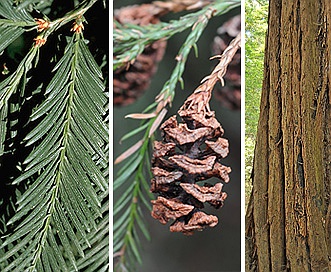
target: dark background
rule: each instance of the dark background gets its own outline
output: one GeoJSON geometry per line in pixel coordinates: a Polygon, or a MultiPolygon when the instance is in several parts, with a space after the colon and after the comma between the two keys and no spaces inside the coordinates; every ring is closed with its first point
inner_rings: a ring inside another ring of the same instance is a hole
{"type": "MultiPolygon", "coordinates": [[[[240,218],[241,206],[241,192],[240,187],[241,167],[241,129],[240,111],[235,111],[225,108],[216,100],[212,98],[210,103],[211,109],[216,112],[216,117],[221,124],[225,131],[224,138],[229,139],[230,152],[227,158],[223,160],[224,165],[231,167],[230,182],[224,185],[223,189],[228,195],[223,207],[219,210],[211,208],[205,210],[209,214],[215,214],[219,219],[219,223],[213,228],[208,228],[201,232],[197,232],[192,236],[185,236],[180,233],[170,233],[168,224],[164,226],[150,216],[150,211],[145,211],[145,219],[152,238],[150,242],[141,237],[142,247],[141,253],[143,262],[142,266],[137,265],[137,271],[152,272],[156,271],[161,272],[181,272],[240,271],[241,259],[241,222],[240,218]]],[[[139,120],[125,119],[124,116],[131,113],[139,113],[155,100],[154,99],[170,76],[172,71],[176,64],[175,58],[181,45],[188,35],[188,31],[174,35],[168,42],[167,49],[163,60],[159,63],[158,70],[153,79],[149,88],[141,98],[134,104],[123,107],[114,107],[113,114],[113,143],[114,159],[141,138],[129,139],[120,144],[120,138],[129,131],[139,126],[139,120]]],[[[203,78],[209,74],[217,62],[208,60],[213,55],[211,48],[213,39],[216,35],[218,27],[231,17],[240,13],[239,8],[230,13],[212,19],[205,30],[198,43],[199,55],[195,57],[193,50],[190,54],[183,77],[186,86],[183,91],[178,83],[176,90],[176,95],[172,106],[164,120],[175,114],[185,100],[194,90],[203,78]]],[[[148,3],[148,1],[127,1],[114,1],[114,9],[131,4],[148,3]]],[[[172,14],[161,19],[166,22],[171,18],[178,18],[180,14],[172,14]]],[[[116,192],[113,197],[115,202],[121,192],[116,192]]],[[[116,166],[114,168],[114,175],[122,165],[116,166]]]]}

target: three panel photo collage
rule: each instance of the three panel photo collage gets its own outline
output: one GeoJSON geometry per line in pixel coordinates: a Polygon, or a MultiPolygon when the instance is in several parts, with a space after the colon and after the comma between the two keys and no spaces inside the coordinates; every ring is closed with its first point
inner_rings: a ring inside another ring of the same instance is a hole
{"type": "Polygon", "coordinates": [[[69,1],[1,0],[0,9],[0,272],[51,272],[66,271],[107,272],[230,272],[331,271],[331,33],[331,1],[327,0],[148,0],[73,0],[69,1]]]}

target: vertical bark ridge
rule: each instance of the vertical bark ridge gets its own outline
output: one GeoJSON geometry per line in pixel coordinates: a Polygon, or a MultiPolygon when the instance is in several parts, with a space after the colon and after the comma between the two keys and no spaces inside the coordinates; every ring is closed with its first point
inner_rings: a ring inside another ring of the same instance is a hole
{"type": "Polygon", "coordinates": [[[313,2],[305,0],[304,15],[311,22],[318,20],[315,26],[304,24],[302,26],[302,30],[305,34],[302,39],[303,53],[302,68],[306,73],[301,82],[303,91],[302,96],[302,106],[305,110],[302,111],[303,120],[302,129],[302,150],[305,179],[306,180],[305,193],[307,221],[308,243],[310,251],[310,262],[312,271],[330,271],[331,267],[328,254],[325,227],[323,223],[326,208],[325,197],[326,190],[324,182],[323,170],[324,166],[323,157],[323,141],[325,133],[323,126],[323,112],[324,105],[322,97],[325,90],[326,81],[324,68],[326,60],[325,56],[326,38],[327,29],[325,23],[326,18],[324,1],[319,1],[313,2]],[[318,11],[312,15],[311,10],[318,11]]]}
{"type": "Polygon", "coordinates": [[[302,142],[301,136],[302,128],[301,103],[302,95],[302,89],[300,83],[302,79],[301,65],[302,57],[302,52],[300,36],[301,26],[300,27],[301,17],[300,2],[296,1],[289,5],[284,3],[281,17],[281,61],[282,73],[281,77],[282,83],[282,90],[281,94],[283,103],[282,114],[282,127],[284,138],[283,147],[284,153],[285,199],[285,223],[292,226],[287,228],[284,227],[287,239],[286,246],[287,265],[294,271],[300,271],[300,268],[309,271],[308,265],[303,265],[309,263],[309,256],[305,247],[306,228],[304,202],[304,188],[305,182],[303,173],[301,148],[302,142]]]}
{"type": "MultiPolygon", "coordinates": [[[[326,32],[326,42],[328,46],[326,48],[326,57],[327,61],[325,75],[326,73],[326,82],[324,98],[325,99],[324,124],[324,131],[325,131],[323,148],[324,152],[324,176],[326,192],[325,199],[327,208],[326,213],[325,220],[325,224],[327,239],[328,251],[328,255],[331,256],[331,194],[330,196],[331,188],[331,149],[330,145],[331,141],[331,89],[330,85],[331,73],[330,65],[331,53],[331,35],[326,32]]],[[[325,14],[327,15],[325,19],[326,28],[330,30],[331,24],[331,4],[328,0],[325,4],[325,14]]]]}
{"type": "Polygon", "coordinates": [[[297,0],[293,2],[270,0],[269,7],[269,26],[266,43],[264,81],[261,99],[260,115],[254,160],[253,189],[246,216],[246,233],[247,249],[246,271],[331,271],[331,202],[330,198],[331,182],[331,114],[330,88],[331,70],[330,64],[331,54],[331,37],[327,33],[331,20],[331,5],[328,0],[311,1],[297,0]]]}
{"type": "MultiPolygon", "coordinates": [[[[269,130],[268,143],[269,155],[268,162],[269,166],[268,185],[268,216],[267,220],[269,228],[270,254],[270,267],[271,271],[281,271],[285,269],[284,265],[286,257],[285,254],[285,233],[283,228],[284,222],[284,174],[283,170],[284,166],[283,159],[283,136],[281,120],[282,120],[282,110],[284,101],[281,98],[281,92],[283,83],[281,79],[282,69],[280,61],[281,55],[281,27],[275,27],[273,34],[270,31],[271,49],[269,53],[270,58],[268,60],[271,73],[269,78],[270,86],[270,93],[269,100],[270,106],[268,114],[268,124],[269,130]]],[[[275,2],[277,10],[271,20],[281,26],[281,6],[275,2]]],[[[261,267],[261,271],[266,271],[265,269],[261,267]]]]}
{"type": "MultiPolygon", "coordinates": [[[[279,241],[280,245],[270,246],[270,230],[276,229],[283,217],[281,213],[283,209],[268,200],[268,194],[276,195],[279,188],[275,187],[268,189],[269,179],[269,158],[271,158],[271,163],[278,164],[275,158],[270,157],[270,153],[274,154],[279,156],[278,150],[281,145],[282,137],[279,124],[271,134],[269,134],[269,126],[275,127],[270,122],[269,115],[271,111],[274,116],[279,116],[281,107],[281,101],[277,99],[270,101],[271,96],[276,97],[279,92],[281,82],[277,80],[280,74],[280,64],[279,66],[280,50],[278,49],[266,52],[265,61],[265,67],[263,89],[271,91],[262,93],[260,109],[261,113],[258,126],[260,132],[257,137],[257,145],[264,148],[256,148],[253,170],[254,172],[253,180],[258,179],[253,185],[253,190],[246,218],[247,223],[246,230],[246,241],[248,253],[247,258],[246,269],[253,271],[269,271],[274,266],[278,264],[272,264],[271,256],[272,252],[276,252],[277,247],[284,247],[283,241],[284,231],[280,231],[278,237],[273,237],[279,241]],[[277,210],[277,214],[268,212],[268,205],[271,205],[271,210],[277,210]],[[257,158],[261,158],[264,163],[257,163],[257,158]],[[270,142],[274,145],[271,149],[267,148],[270,142]],[[263,253],[261,254],[261,248],[263,248],[263,253]],[[259,247],[254,246],[258,243],[259,247]],[[272,104],[274,101],[276,105],[272,104]]],[[[277,1],[270,3],[269,10],[273,9],[277,11],[269,18],[269,25],[274,26],[268,30],[266,41],[266,48],[279,48],[280,4],[277,1]]],[[[280,253],[280,259],[276,262],[280,262],[284,257],[280,253]]],[[[276,172],[274,176],[279,176],[276,172]]],[[[283,182],[280,178],[279,183],[283,182]]]]}

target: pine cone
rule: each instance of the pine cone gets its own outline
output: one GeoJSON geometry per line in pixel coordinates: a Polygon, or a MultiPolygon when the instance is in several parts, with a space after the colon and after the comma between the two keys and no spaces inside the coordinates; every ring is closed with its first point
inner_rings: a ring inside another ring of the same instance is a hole
{"type": "MultiPolygon", "coordinates": [[[[113,81],[114,97],[114,105],[127,105],[133,103],[139,97],[140,97],[149,86],[151,78],[157,70],[157,63],[162,60],[166,46],[166,40],[160,40],[151,44],[145,48],[142,54],[138,55],[133,64],[128,64],[114,71],[113,81]]],[[[149,4],[144,4],[139,6],[137,5],[125,7],[115,11],[115,20],[122,24],[128,23],[140,25],[156,24],[160,22],[159,17],[164,11],[164,10],[153,5],[149,4]]]]}
{"type": "Polygon", "coordinates": [[[187,235],[193,234],[194,230],[201,230],[207,226],[214,227],[218,222],[217,216],[208,215],[201,211],[204,207],[204,203],[208,203],[216,209],[220,208],[228,195],[222,191],[223,183],[210,184],[205,182],[202,186],[196,183],[214,177],[225,182],[229,181],[230,168],[222,165],[219,161],[228,155],[228,141],[222,137],[224,132],[220,124],[216,119],[213,112],[209,108],[210,92],[199,91],[199,89],[186,100],[178,113],[184,123],[178,124],[176,116],[172,116],[161,125],[163,141],[155,141],[152,163],[152,172],[154,177],[151,181],[151,191],[159,195],[157,199],[152,201],[153,207],[152,216],[164,225],[170,220],[175,220],[169,230],[173,232],[181,232],[187,235]]]}
{"type": "MultiPolygon", "coordinates": [[[[228,108],[238,110],[241,106],[241,54],[239,49],[235,55],[231,63],[229,64],[227,72],[224,78],[227,84],[223,87],[217,87],[214,93],[216,99],[220,101],[222,105],[226,106],[228,108]]],[[[215,37],[212,47],[213,54],[220,55],[226,49],[232,39],[237,36],[240,31],[241,25],[241,18],[239,14],[222,25],[217,31],[219,35],[215,37]]]]}

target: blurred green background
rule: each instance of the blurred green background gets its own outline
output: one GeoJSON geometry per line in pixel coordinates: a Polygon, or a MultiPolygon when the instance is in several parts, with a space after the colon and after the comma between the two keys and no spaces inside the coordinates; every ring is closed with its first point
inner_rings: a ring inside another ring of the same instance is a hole
{"type": "Polygon", "coordinates": [[[260,109],[260,102],[263,78],[265,38],[267,29],[269,0],[246,0],[245,3],[245,202],[247,207],[252,188],[251,173],[253,169],[254,150],[260,109]]]}
{"type": "MultiPolygon", "coordinates": [[[[241,200],[241,111],[235,111],[224,108],[217,100],[212,99],[210,105],[212,110],[216,111],[216,117],[225,130],[224,138],[229,139],[230,151],[228,157],[223,160],[224,165],[231,167],[230,182],[223,187],[228,196],[222,208],[218,210],[206,207],[206,212],[215,215],[220,219],[216,227],[197,232],[192,236],[185,236],[180,233],[170,233],[168,224],[164,226],[150,216],[150,211],[145,210],[145,218],[152,240],[148,242],[141,236],[143,266],[137,265],[137,271],[146,272],[169,272],[228,271],[240,271],[241,263],[241,208],[244,204],[241,200]]],[[[152,103],[164,84],[169,78],[176,63],[175,59],[180,47],[187,36],[188,31],[174,35],[168,42],[165,56],[158,66],[158,71],[154,76],[150,86],[143,96],[138,99],[134,104],[123,107],[114,107],[113,114],[113,153],[114,159],[141,138],[129,139],[120,144],[120,138],[129,131],[139,126],[139,120],[125,119],[124,116],[131,113],[139,113],[152,103]]],[[[213,55],[211,49],[213,40],[217,33],[217,29],[230,18],[240,13],[240,7],[225,15],[211,19],[197,45],[199,53],[197,59],[192,50],[183,76],[185,87],[183,91],[178,84],[174,101],[172,106],[164,120],[175,114],[185,100],[195,89],[203,78],[208,75],[217,63],[216,59],[210,62],[209,58],[213,55]]],[[[131,4],[148,3],[147,1],[118,1],[114,0],[114,9],[131,4]]],[[[162,18],[163,22],[173,18],[178,18],[183,13],[169,15],[162,18]]],[[[114,194],[114,203],[120,195],[120,190],[114,194]]],[[[114,165],[114,176],[121,165],[114,165]]],[[[161,135],[157,134],[157,140],[161,135]]]]}

